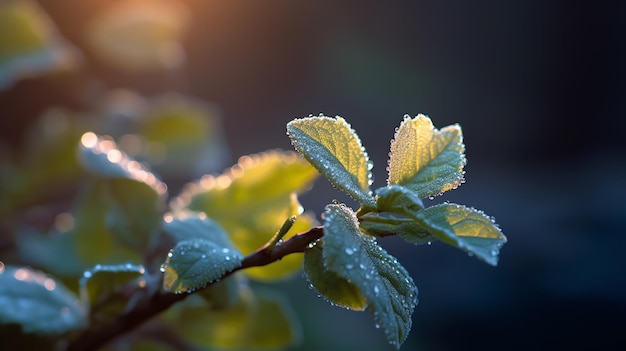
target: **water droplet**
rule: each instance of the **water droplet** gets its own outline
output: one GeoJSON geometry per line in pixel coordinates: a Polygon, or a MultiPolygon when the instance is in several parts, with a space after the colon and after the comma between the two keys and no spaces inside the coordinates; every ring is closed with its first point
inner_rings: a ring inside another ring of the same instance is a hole
{"type": "Polygon", "coordinates": [[[354,267],[353,264],[347,264],[346,267],[348,269],[352,269],[354,267]]]}
{"type": "Polygon", "coordinates": [[[222,251],[224,253],[228,253],[231,251],[227,248],[223,248],[222,251]]]}
{"type": "Polygon", "coordinates": [[[227,261],[229,261],[231,259],[230,256],[225,256],[224,260],[225,259],[227,261]]]}
{"type": "Polygon", "coordinates": [[[377,297],[379,293],[379,289],[377,285],[375,285],[374,288],[374,292],[377,297]]]}
{"type": "Polygon", "coordinates": [[[345,251],[346,254],[349,255],[353,255],[355,251],[353,248],[346,248],[345,251]]]}
{"type": "Polygon", "coordinates": [[[90,271],[86,271],[83,273],[83,277],[88,279],[92,277],[92,272],[90,271]]]}
{"type": "Polygon", "coordinates": [[[206,259],[206,255],[204,254],[202,254],[201,258],[204,259],[206,259]]]}
{"type": "Polygon", "coordinates": [[[159,270],[163,273],[165,272],[166,266],[167,265],[163,264],[161,265],[159,270]]]}

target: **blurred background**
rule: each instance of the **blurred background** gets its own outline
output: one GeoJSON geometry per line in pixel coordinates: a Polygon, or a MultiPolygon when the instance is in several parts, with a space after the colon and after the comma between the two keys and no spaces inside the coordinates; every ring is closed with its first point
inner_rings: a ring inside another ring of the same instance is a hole
{"type": "MultiPolygon", "coordinates": [[[[437,128],[458,122],[463,128],[467,151],[466,184],[425,204],[447,200],[475,207],[494,217],[510,241],[502,248],[499,266],[494,268],[441,243],[416,247],[391,238],[379,242],[402,262],[418,285],[420,302],[413,315],[413,329],[402,350],[501,349],[617,349],[626,346],[623,328],[626,323],[626,232],[626,144],[624,137],[626,122],[626,2],[517,1],[414,1],[410,2],[338,1],[139,1],[146,14],[165,3],[171,7],[154,16],[162,16],[167,28],[156,40],[165,45],[154,52],[138,33],[106,18],[116,1],[37,1],[55,28],[53,38],[54,54],[34,60],[29,70],[15,64],[5,55],[0,62],[0,135],[3,148],[20,148],[28,128],[50,106],[80,112],[102,103],[111,89],[129,89],[146,98],[174,92],[212,106],[219,114],[226,144],[211,172],[218,172],[236,162],[239,156],[275,148],[292,149],[284,128],[291,119],[320,113],[343,116],[355,128],[374,163],[375,186],[385,185],[389,141],[404,115],[428,114],[437,128]],[[44,72],[53,63],[57,66],[53,73],[44,72]]],[[[293,350],[389,349],[382,331],[375,329],[370,315],[333,308],[310,290],[302,276],[277,284],[287,290],[303,325],[303,343],[293,350]]],[[[354,204],[320,178],[313,191],[300,198],[305,208],[319,214],[332,199],[354,204]]],[[[169,193],[176,195],[186,180],[172,176],[169,193]]],[[[11,38],[6,31],[0,35],[5,42],[11,38]]]]}

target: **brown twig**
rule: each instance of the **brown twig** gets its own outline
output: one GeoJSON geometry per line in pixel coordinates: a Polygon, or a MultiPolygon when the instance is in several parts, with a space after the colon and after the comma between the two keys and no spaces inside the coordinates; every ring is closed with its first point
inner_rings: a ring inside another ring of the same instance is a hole
{"type": "MultiPolygon", "coordinates": [[[[185,299],[189,294],[173,294],[157,289],[156,293],[150,296],[146,295],[145,299],[138,302],[135,308],[115,318],[108,323],[96,329],[88,329],[68,345],[67,351],[79,351],[95,350],[118,337],[132,330],[170,307],[174,304],[185,299]]],[[[268,265],[292,253],[304,252],[309,245],[323,236],[323,227],[314,227],[308,231],[294,236],[277,245],[266,245],[243,259],[241,266],[226,273],[222,278],[229,276],[237,271],[251,267],[268,265]]],[[[155,281],[160,284],[160,280],[155,281]]]]}

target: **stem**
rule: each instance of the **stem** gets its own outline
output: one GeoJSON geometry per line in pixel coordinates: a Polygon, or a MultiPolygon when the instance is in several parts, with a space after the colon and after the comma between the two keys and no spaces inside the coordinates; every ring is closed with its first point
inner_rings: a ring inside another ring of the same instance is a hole
{"type": "MultiPolygon", "coordinates": [[[[185,299],[189,294],[174,294],[157,289],[156,293],[139,301],[134,309],[118,316],[109,322],[96,329],[88,329],[68,345],[66,351],[85,351],[98,349],[110,341],[132,330],[170,307],[174,304],[185,299]]],[[[267,265],[276,261],[287,255],[305,251],[309,245],[323,236],[323,226],[312,228],[306,232],[298,234],[279,244],[267,245],[244,258],[241,266],[226,273],[222,279],[240,270],[251,267],[267,265]]]]}

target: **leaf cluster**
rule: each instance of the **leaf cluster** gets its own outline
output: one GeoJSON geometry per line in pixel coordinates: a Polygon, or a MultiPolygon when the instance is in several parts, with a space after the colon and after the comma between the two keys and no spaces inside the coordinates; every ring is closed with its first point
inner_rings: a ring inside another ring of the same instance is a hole
{"type": "Polygon", "coordinates": [[[324,238],[305,254],[304,270],[313,287],[333,304],[356,310],[369,310],[373,315],[377,327],[383,328],[389,342],[399,348],[411,329],[411,316],[417,303],[417,289],[407,271],[376,242],[376,237],[398,235],[408,242],[416,244],[429,243],[436,240],[463,250],[492,265],[496,265],[500,247],[507,241],[494,221],[479,210],[455,204],[446,203],[425,208],[421,198],[435,196],[459,186],[463,181],[465,160],[461,128],[454,124],[438,131],[427,116],[422,115],[412,118],[405,116],[391,143],[387,185],[372,191],[372,164],[357,135],[348,123],[341,117],[332,118],[321,115],[294,120],[287,125],[288,133],[295,148],[338,189],[343,191],[362,205],[356,212],[342,204],[329,204],[324,214],[324,238]]]}

